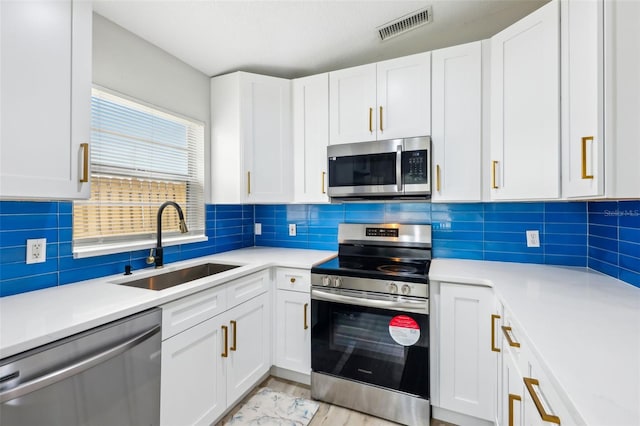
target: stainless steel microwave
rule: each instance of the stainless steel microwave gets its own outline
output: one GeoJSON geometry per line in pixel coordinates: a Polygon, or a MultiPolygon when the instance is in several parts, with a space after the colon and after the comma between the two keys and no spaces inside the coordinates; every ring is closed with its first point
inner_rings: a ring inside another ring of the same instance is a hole
{"type": "Polygon", "coordinates": [[[430,172],[431,162],[431,142],[429,136],[411,138],[333,145],[327,146],[328,164],[328,196],[334,199],[409,198],[429,198],[431,191],[430,172]]]}

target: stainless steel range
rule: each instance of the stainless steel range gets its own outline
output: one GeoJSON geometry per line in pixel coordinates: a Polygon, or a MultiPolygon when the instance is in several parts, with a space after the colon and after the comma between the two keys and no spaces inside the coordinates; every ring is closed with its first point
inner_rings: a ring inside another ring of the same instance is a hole
{"type": "Polygon", "coordinates": [[[311,336],[312,351],[311,394],[313,398],[339,405],[408,425],[428,425],[430,416],[429,391],[429,298],[428,273],[431,256],[431,226],[408,224],[339,224],[339,256],[316,266],[311,269],[312,328],[311,336]]]}

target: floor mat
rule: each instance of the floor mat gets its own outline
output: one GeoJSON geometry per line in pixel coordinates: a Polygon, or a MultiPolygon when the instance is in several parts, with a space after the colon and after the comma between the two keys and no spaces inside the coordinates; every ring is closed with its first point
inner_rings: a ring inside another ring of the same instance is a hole
{"type": "Polygon", "coordinates": [[[319,405],[313,401],[302,398],[292,396],[266,388],[261,388],[255,395],[250,398],[230,420],[224,424],[236,426],[241,425],[305,426],[308,425],[318,409],[319,405]]]}

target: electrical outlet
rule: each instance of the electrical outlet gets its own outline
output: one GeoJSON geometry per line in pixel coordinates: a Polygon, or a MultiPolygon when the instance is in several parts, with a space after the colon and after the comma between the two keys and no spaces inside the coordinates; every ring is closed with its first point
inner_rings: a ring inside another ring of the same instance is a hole
{"type": "Polygon", "coordinates": [[[296,228],[296,224],[289,224],[289,236],[296,236],[296,232],[297,232],[296,228]]]}
{"type": "Polygon", "coordinates": [[[526,230],[527,247],[540,247],[539,232],[538,230],[526,230]]]}
{"type": "Polygon", "coordinates": [[[26,263],[29,264],[37,263],[41,263],[46,261],[46,238],[40,239],[27,239],[26,258],[26,263]]]}
{"type": "Polygon", "coordinates": [[[261,223],[255,223],[254,226],[254,234],[257,235],[261,235],[262,233],[262,228],[261,223]]]}

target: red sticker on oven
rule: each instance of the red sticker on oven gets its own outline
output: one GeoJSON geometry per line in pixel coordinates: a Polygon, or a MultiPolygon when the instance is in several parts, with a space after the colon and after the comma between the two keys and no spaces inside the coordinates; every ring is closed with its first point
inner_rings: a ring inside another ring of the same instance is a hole
{"type": "Polygon", "coordinates": [[[412,318],[406,315],[400,315],[392,318],[389,324],[389,331],[390,335],[396,343],[405,346],[412,346],[420,339],[420,328],[417,322],[412,318]]]}

